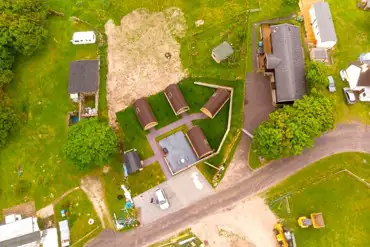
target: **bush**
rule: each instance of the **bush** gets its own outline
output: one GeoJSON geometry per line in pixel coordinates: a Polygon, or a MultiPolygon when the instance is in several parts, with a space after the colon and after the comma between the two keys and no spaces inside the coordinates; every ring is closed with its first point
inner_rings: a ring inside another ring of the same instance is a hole
{"type": "Polygon", "coordinates": [[[306,78],[308,82],[308,83],[311,88],[319,86],[324,86],[328,85],[328,68],[324,63],[316,62],[310,62],[308,65],[306,78]]]}
{"type": "Polygon", "coordinates": [[[298,0],[283,0],[283,4],[286,5],[297,5],[298,4],[298,0]]]}
{"type": "Polygon", "coordinates": [[[4,105],[2,102],[0,105],[0,148],[4,147],[8,139],[10,134],[16,127],[18,122],[18,118],[15,113],[13,109],[4,105]]]}
{"type": "Polygon", "coordinates": [[[330,99],[317,93],[316,91],[313,91],[311,96],[305,96],[301,100],[297,100],[292,106],[285,106],[270,114],[269,119],[261,124],[256,130],[253,141],[256,147],[258,154],[268,159],[275,159],[300,154],[304,149],[312,147],[314,142],[314,138],[319,136],[324,132],[334,127],[334,109],[330,99]]]}
{"type": "Polygon", "coordinates": [[[80,169],[85,169],[93,165],[103,165],[108,159],[116,150],[117,146],[117,137],[109,125],[105,122],[101,122],[97,119],[84,119],[69,129],[68,134],[67,141],[64,147],[64,151],[67,157],[69,157],[80,169]]]}

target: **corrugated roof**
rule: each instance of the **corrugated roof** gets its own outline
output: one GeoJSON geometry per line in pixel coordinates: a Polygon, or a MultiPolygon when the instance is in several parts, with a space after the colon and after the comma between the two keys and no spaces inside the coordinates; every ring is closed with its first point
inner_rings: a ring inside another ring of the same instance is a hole
{"type": "Polygon", "coordinates": [[[187,135],[188,138],[194,151],[199,159],[211,154],[213,152],[208,142],[206,137],[201,129],[197,126],[193,126],[192,128],[188,130],[187,135]]]}
{"type": "Polygon", "coordinates": [[[271,26],[271,36],[273,51],[273,55],[282,60],[274,70],[276,89],[276,98],[278,103],[293,101],[302,97],[306,94],[307,90],[305,79],[305,72],[304,59],[299,27],[289,24],[282,24],[271,26]]]}
{"type": "Polygon", "coordinates": [[[166,88],[164,92],[166,97],[170,104],[176,116],[177,115],[178,115],[189,110],[189,107],[180,90],[177,84],[171,84],[166,88]]]}
{"type": "Polygon", "coordinates": [[[135,113],[140,123],[144,129],[145,130],[149,129],[157,125],[159,123],[158,122],[154,114],[153,113],[151,108],[146,98],[144,97],[145,98],[141,98],[135,101],[133,105],[135,113]]]}
{"type": "Polygon", "coordinates": [[[68,89],[70,94],[79,93],[95,92],[98,90],[99,80],[99,60],[82,60],[78,61],[74,61],[70,63],[69,80],[69,87],[68,89]]]}
{"type": "Polygon", "coordinates": [[[230,56],[234,52],[232,47],[231,46],[228,42],[224,41],[223,43],[213,49],[212,52],[217,59],[221,61],[225,59],[230,56]]]}
{"type": "Polygon", "coordinates": [[[139,171],[142,167],[141,160],[137,151],[135,150],[131,150],[129,151],[124,153],[124,164],[126,167],[128,175],[129,174],[139,171]]]}
{"type": "Polygon", "coordinates": [[[328,2],[317,2],[312,5],[313,10],[314,8],[316,19],[316,23],[320,34],[319,35],[321,39],[321,42],[332,41],[336,42],[337,38],[331,13],[328,2]]]}
{"type": "Polygon", "coordinates": [[[218,88],[201,109],[201,111],[209,117],[212,118],[214,118],[228,100],[229,100],[230,96],[229,91],[223,88],[218,88]]]}

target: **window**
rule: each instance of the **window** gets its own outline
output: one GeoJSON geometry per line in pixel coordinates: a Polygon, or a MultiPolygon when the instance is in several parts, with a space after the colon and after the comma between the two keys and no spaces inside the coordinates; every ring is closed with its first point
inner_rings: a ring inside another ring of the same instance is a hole
{"type": "Polygon", "coordinates": [[[137,114],[141,113],[140,112],[140,109],[138,107],[135,109],[137,114]]]}
{"type": "Polygon", "coordinates": [[[172,99],[173,97],[172,93],[168,93],[167,95],[169,99],[172,99]]]}

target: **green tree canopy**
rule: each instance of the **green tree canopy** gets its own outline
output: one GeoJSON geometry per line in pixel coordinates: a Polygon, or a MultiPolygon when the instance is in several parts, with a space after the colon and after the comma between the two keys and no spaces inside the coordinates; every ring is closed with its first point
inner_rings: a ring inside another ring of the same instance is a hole
{"type": "Polygon", "coordinates": [[[96,119],[84,119],[69,129],[67,141],[64,147],[65,154],[78,166],[83,169],[87,168],[92,165],[101,165],[108,160],[109,156],[115,152],[117,147],[117,138],[114,132],[109,125],[96,119]]]}
{"type": "Polygon", "coordinates": [[[296,101],[292,106],[285,106],[270,114],[269,119],[261,124],[256,131],[253,140],[255,142],[258,154],[268,159],[275,159],[300,154],[304,149],[312,147],[314,142],[314,138],[319,136],[324,132],[334,127],[334,110],[330,99],[320,94],[319,95],[314,89],[310,96],[305,96],[301,99],[296,101]]]}
{"type": "Polygon", "coordinates": [[[323,86],[327,86],[328,84],[328,68],[324,63],[318,62],[310,62],[308,65],[306,78],[310,87],[323,86]]]}
{"type": "Polygon", "coordinates": [[[6,143],[11,132],[16,128],[18,119],[13,109],[1,103],[0,106],[0,148],[4,147],[6,143]]]}

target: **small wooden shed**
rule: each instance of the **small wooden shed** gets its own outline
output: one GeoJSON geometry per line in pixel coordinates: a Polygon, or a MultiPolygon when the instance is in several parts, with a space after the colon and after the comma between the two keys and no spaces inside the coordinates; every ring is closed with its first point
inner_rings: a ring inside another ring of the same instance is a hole
{"type": "Polygon", "coordinates": [[[193,127],[189,129],[186,135],[196,155],[199,159],[203,158],[213,153],[213,151],[210,146],[208,142],[206,137],[201,129],[197,126],[193,126],[193,127]]]}
{"type": "Polygon", "coordinates": [[[227,42],[225,41],[219,45],[212,50],[212,58],[218,63],[226,59],[234,53],[232,46],[227,42]]]}
{"type": "Polygon", "coordinates": [[[206,115],[211,118],[214,118],[217,114],[227,102],[229,100],[230,96],[229,91],[223,88],[218,88],[215,92],[210,98],[207,102],[201,109],[202,112],[206,115]]]}
{"type": "Polygon", "coordinates": [[[144,130],[147,130],[152,128],[159,124],[147,100],[148,99],[144,97],[135,101],[133,105],[135,112],[136,115],[140,123],[144,130]]]}
{"type": "Polygon", "coordinates": [[[179,88],[177,84],[171,84],[165,89],[164,93],[176,116],[181,114],[189,110],[190,109],[179,88]]]}

